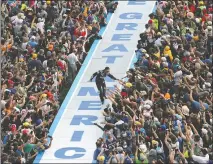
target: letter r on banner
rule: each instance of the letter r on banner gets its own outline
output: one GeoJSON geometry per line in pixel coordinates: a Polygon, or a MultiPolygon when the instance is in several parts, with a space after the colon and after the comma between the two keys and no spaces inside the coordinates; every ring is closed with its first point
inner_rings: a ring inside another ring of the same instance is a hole
{"type": "Polygon", "coordinates": [[[125,29],[130,31],[133,30],[138,30],[134,27],[137,27],[139,25],[136,23],[118,23],[116,29],[117,30],[124,30],[125,29]]]}
{"type": "Polygon", "coordinates": [[[75,115],[72,120],[70,124],[71,125],[80,125],[82,123],[85,125],[93,125],[93,122],[99,119],[98,118],[97,116],[89,115],[75,115]]]}

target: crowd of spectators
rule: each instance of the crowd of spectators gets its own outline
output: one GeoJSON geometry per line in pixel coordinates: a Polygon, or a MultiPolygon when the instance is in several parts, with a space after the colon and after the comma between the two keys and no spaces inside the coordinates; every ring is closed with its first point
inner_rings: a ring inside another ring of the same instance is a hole
{"type": "Polygon", "coordinates": [[[16,0],[2,0],[1,5],[1,93],[1,163],[31,163],[38,153],[47,149],[51,146],[52,136],[48,136],[48,131],[60,106],[61,93],[71,85],[92,44],[95,39],[102,39],[98,34],[101,27],[106,26],[107,13],[114,12],[118,4],[110,1],[87,1],[83,0],[73,1],[52,0],[42,1],[30,0],[26,1],[16,0]]]}
{"type": "Polygon", "coordinates": [[[150,19],[145,26],[145,31],[140,34],[136,52],[137,61],[134,67],[127,71],[127,80],[120,81],[121,86],[116,84],[114,90],[107,90],[107,96],[110,101],[107,106],[103,111],[104,120],[93,124],[103,130],[103,136],[97,140],[93,159],[98,163],[154,163],[158,164],[169,163],[212,163],[213,157],[212,145],[213,141],[212,126],[212,57],[213,53],[212,22],[212,15],[213,11],[212,2],[207,0],[203,1],[194,0],[182,1],[176,1],[169,0],[157,2],[156,12],[149,14],[150,19]]]}

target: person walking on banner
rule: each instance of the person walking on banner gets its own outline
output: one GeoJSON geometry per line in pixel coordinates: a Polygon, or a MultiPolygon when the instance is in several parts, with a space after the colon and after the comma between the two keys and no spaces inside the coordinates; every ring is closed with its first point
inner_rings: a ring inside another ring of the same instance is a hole
{"type": "Polygon", "coordinates": [[[120,80],[116,78],[111,74],[110,73],[110,69],[109,67],[105,67],[105,69],[104,70],[100,70],[96,72],[91,76],[90,81],[91,83],[94,77],[96,77],[96,85],[99,91],[100,101],[101,99],[102,104],[104,103],[104,99],[106,99],[106,86],[105,79],[103,79],[107,76],[114,80],[120,80]]]}

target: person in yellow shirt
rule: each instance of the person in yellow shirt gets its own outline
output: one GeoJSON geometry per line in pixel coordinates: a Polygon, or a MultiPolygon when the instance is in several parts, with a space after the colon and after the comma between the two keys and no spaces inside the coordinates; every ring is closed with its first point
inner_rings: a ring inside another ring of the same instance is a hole
{"type": "Polygon", "coordinates": [[[89,9],[86,5],[83,12],[84,17],[87,17],[88,15],[88,11],[89,9]]]}
{"type": "Polygon", "coordinates": [[[21,10],[23,11],[27,9],[27,4],[26,6],[25,1],[22,1],[21,4],[21,10]]]}
{"type": "Polygon", "coordinates": [[[152,12],[149,16],[152,21],[152,27],[155,28],[153,29],[157,31],[158,29],[158,19],[156,19],[154,14],[152,12]]]}
{"type": "Polygon", "coordinates": [[[169,46],[167,46],[164,48],[163,55],[165,57],[166,57],[168,62],[172,62],[173,60],[173,56],[169,46]]]}

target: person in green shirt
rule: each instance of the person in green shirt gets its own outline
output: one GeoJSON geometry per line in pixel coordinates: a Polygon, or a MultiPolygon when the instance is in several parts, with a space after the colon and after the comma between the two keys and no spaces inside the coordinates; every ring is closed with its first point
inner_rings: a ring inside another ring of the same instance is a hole
{"type": "Polygon", "coordinates": [[[35,144],[30,144],[28,143],[24,145],[24,149],[23,147],[25,153],[30,153],[32,151],[35,146],[35,144]]]}
{"type": "Polygon", "coordinates": [[[36,145],[34,144],[26,143],[23,148],[25,154],[25,158],[27,162],[30,157],[30,154],[33,149],[34,149],[36,145]]]}

